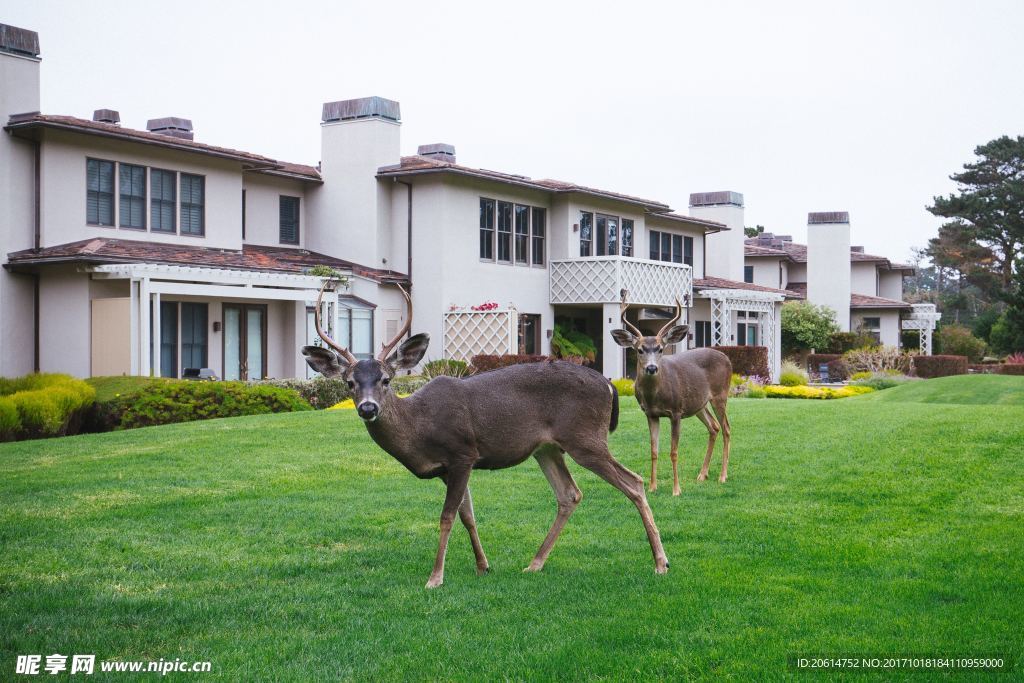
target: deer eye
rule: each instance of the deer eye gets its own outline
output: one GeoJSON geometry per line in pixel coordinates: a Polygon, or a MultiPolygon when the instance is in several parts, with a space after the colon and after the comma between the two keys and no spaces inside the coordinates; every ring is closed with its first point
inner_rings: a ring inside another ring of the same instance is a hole
{"type": "Polygon", "coordinates": [[[382,385],[386,387],[387,386],[389,386],[391,380],[387,377],[384,377],[382,381],[382,385]]]}
{"type": "Polygon", "coordinates": [[[346,380],[348,381],[346,382],[349,389],[353,389],[355,385],[354,381],[350,380],[346,380]]]}
{"type": "Polygon", "coordinates": [[[662,346],[657,346],[655,350],[656,350],[657,353],[662,353],[664,347],[662,346]]]}

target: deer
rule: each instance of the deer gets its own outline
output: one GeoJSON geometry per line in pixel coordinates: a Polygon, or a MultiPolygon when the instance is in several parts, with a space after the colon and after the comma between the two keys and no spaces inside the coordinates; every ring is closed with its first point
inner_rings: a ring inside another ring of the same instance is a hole
{"type": "Polygon", "coordinates": [[[408,317],[396,336],[386,343],[376,358],[357,360],[351,352],[330,338],[323,328],[320,310],[326,281],[320,289],[314,323],[320,339],[329,347],[305,346],[300,349],[310,367],[324,376],[343,378],[352,392],[356,411],[372,440],[419,479],[439,478],[447,487],[441,513],[439,546],[426,588],[433,589],[443,584],[446,550],[456,513],[469,534],[479,576],[490,570],[477,530],[469,482],[473,470],[496,470],[517,466],[533,456],[552,488],[558,505],[555,520],[532,561],[523,571],[540,572],[564,526],[583,496],[565,462],[564,453],[623,493],[638,509],[649,540],[657,575],[667,573],[669,564],[644,491],[643,478],[620,464],[609,451],[608,434],[617,428],[620,401],[615,387],[597,371],[562,361],[520,364],[463,378],[437,377],[406,398],[399,398],[388,386],[397,372],[417,367],[427,350],[430,335],[421,332],[399,343],[412,327],[412,299],[399,284],[408,308],[408,317]]]}
{"type": "Polygon", "coordinates": [[[635,349],[637,356],[635,396],[647,419],[650,433],[651,471],[649,490],[653,493],[657,488],[657,466],[661,418],[666,417],[671,421],[671,458],[673,478],[673,497],[681,494],[678,472],[678,444],[681,420],[695,415],[706,426],[709,436],[705,457],[697,481],[706,481],[717,435],[721,432],[723,437],[723,457],[719,483],[725,483],[727,479],[731,430],[726,408],[731,385],[732,365],[727,355],[715,349],[701,348],[664,356],[665,347],[683,342],[687,337],[689,326],[676,324],[682,313],[682,305],[676,297],[675,315],[653,336],[646,336],[627,320],[626,292],[622,291],[620,310],[623,328],[610,331],[618,346],[635,349]]]}

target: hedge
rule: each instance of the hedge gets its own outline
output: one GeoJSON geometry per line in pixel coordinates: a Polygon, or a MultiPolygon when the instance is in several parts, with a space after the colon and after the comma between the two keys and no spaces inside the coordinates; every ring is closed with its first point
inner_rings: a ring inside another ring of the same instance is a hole
{"type": "Polygon", "coordinates": [[[966,375],[968,368],[968,360],[966,356],[943,355],[924,356],[920,355],[913,357],[913,368],[916,375],[923,378],[932,378],[956,375],[966,375]]]}
{"type": "Polygon", "coordinates": [[[475,373],[480,373],[518,364],[535,363],[549,360],[549,356],[541,355],[519,354],[506,354],[502,355],[486,354],[479,354],[471,357],[471,365],[475,373]]]}
{"type": "Polygon", "coordinates": [[[350,397],[351,393],[345,380],[337,377],[333,378],[319,376],[311,379],[281,379],[261,380],[250,382],[253,387],[260,385],[278,387],[292,390],[296,392],[315,409],[324,409],[332,406],[350,397]]]}
{"type": "Polygon", "coordinates": [[[832,361],[827,364],[828,374],[828,380],[831,382],[839,382],[846,381],[850,376],[849,366],[844,359],[841,357],[832,361]]]}
{"type": "Polygon", "coordinates": [[[1024,364],[1019,364],[1005,363],[999,366],[999,373],[1005,375],[1024,376],[1024,364]]]}
{"type": "Polygon", "coordinates": [[[294,390],[281,387],[233,382],[180,381],[154,384],[142,391],[129,396],[121,396],[108,401],[97,403],[93,413],[91,428],[96,431],[117,430],[226,417],[311,410],[310,405],[294,390]]]}
{"type": "Polygon", "coordinates": [[[765,395],[770,398],[807,399],[834,399],[850,397],[875,391],[870,386],[848,386],[839,388],[821,387],[797,386],[787,387],[774,385],[764,386],[765,395]]]}
{"type": "Polygon", "coordinates": [[[761,346],[717,346],[713,348],[726,354],[732,363],[732,372],[745,376],[757,376],[766,378],[770,376],[767,347],[761,346]]]}
{"type": "Polygon", "coordinates": [[[64,374],[31,374],[16,379],[0,378],[0,441],[58,436],[77,433],[86,409],[95,401],[95,390],[85,382],[64,374]]]}

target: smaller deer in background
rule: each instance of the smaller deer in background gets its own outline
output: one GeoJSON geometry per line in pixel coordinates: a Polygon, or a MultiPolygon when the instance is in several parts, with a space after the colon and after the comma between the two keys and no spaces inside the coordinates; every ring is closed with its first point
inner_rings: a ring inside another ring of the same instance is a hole
{"type": "Polygon", "coordinates": [[[619,346],[635,349],[637,354],[637,378],[635,384],[635,395],[648,420],[651,449],[651,469],[650,492],[657,489],[657,464],[661,417],[671,419],[671,456],[673,475],[673,495],[680,495],[678,472],[678,439],[681,419],[696,415],[708,429],[709,438],[705,458],[697,481],[706,479],[717,435],[721,431],[723,435],[723,459],[719,482],[726,482],[730,443],[730,426],[726,411],[731,382],[732,366],[728,356],[714,349],[702,348],[664,356],[666,346],[683,342],[687,337],[688,325],[676,325],[683,309],[677,297],[675,316],[654,336],[646,336],[626,319],[626,292],[622,291],[621,320],[625,329],[612,330],[612,336],[619,346]]]}

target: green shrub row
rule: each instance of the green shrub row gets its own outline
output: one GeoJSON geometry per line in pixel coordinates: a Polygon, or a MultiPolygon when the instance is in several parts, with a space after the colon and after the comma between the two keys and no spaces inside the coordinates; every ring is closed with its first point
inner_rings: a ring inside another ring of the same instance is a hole
{"type": "Polygon", "coordinates": [[[311,405],[293,389],[277,386],[228,382],[181,381],[155,384],[138,393],[128,396],[120,396],[108,401],[96,403],[90,421],[92,431],[106,431],[227,417],[311,410],[311,405]]]}
{"type": "Polygon", "coordinates": [[[250,382],[250,386],[268,386],[288,389],[296,392],[315,409],[325,409],[351,397],[346,381],[340,378],[329,378],[321,376],[309,379],[275,379],[261,380],[250,382]]]}
{"type": "Polygon", "coordinates": [[[20,439],[59,436],[77,432],[86,409],[92,404],[95,398],[95,390],[85,382],[63,374],[32,374],[12,379],[0,378],[0,440],[6,441],[20,439]]]}
{"type": "Polygon", "coordinates": [[[932,356],[913,356],[913,370],[918,377],[931,378],[968,374],[968,360],[967,356],[951,355],[934,355],[932,356]]]}

